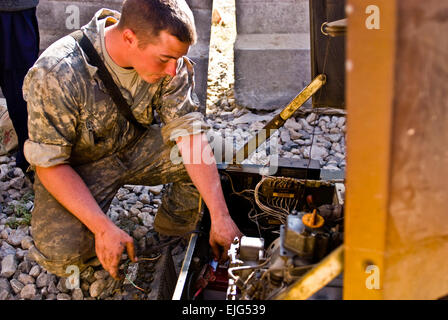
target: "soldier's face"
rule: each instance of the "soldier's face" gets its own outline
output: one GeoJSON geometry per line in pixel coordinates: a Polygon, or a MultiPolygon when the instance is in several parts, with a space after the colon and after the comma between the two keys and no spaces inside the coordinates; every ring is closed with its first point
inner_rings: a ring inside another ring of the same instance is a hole
{"type": "Polygon", "coordinates": [[[133,67],[143,80],[149,83],[155,83],[164,77],[168,75],[172,77],[176,75],[177,64],[177,60],[187,54],[189,48],[189,44],[181,42],[174,36],[165,31],[161,31],[157,40],[153,43],[149,43],[144,49],[136,48],[133,52],[133,67]]]}

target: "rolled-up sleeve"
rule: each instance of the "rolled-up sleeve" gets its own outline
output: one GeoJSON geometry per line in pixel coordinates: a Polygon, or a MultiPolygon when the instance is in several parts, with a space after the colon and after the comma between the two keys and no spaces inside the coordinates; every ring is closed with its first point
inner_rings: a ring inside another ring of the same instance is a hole
{"type": "Polygon", "coordinates": [[[200,111],[199,102],[194,90],[195,85],[194,80],[194,71],[193,64],[186,56],[178,61],[178,66],[176,76],[165,80],[162,84],[161,94],[156,103],[156,110],[164,125],[162,128],[162,136],[165,143],[171,143],[180,137],[189,135],[198,134],[209,129],[209,125],[205,121],[204,116],[200,111]]]}
{"type": "Polygon", "coordinates": [[[32,166],[49,167],[61,164],[69,163],[69,159],[71,154],[71,149],[76,137],[76,128],[78,116],[78,103],[74,97],[73,93],[75,84],[70,75],[70,70],[63,66],[47,72],[45,69],[33,67],[28,73],[24,81],[23,92],[28,108],[28,121],[29,139],[25,142],[24,149],[25,157],[32,166]]]}

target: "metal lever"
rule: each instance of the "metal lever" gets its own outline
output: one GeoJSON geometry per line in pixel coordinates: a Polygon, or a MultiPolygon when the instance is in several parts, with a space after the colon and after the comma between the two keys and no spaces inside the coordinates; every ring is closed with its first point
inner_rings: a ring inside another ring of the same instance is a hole
{"type": "Polygon", "coordinates": [[[240,149],[235,153],[232,163],[235,164],[240,164],[278,129],[311,97],[326,83],[326,75],[320,74],[291,101],[283,110],[268,123],[252,138],[240,149]]]}

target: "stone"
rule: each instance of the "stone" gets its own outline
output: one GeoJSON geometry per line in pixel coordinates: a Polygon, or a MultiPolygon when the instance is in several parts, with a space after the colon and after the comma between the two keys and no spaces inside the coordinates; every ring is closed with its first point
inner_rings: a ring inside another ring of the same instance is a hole
{"type": "Polygon", "coordinates": [[[319,119],[320,121],[329,122],[331,121],[330,117],[325,115],[323,117],[322,115],[319,119]]]}
{"type": "MultiPolygon", "coordinates": [[[[146,227],[152,227],[154,222],[154,218],[150,213],[146,212],[143,212],[137,216],[142,220],[143,225],[146,227]]],[[[152,213],[152,210],[151,211],[152,213]]]]}
{"type": "Polygon", "coordinates": [[[340,170],[337,166],[333,165],[327,165],[323,167],[323,169],[331,171],[338,171],[340,170]]]}
{"type": "Polygon", "coordinates": [[[21,245],[22,249],[27,250],[33,246],[34,245],[33,238],[29,236],[25,236],[21,241],[21,245]]]}
{"type": "Polygon", "coordinates": [[[131,192],[130,191],[124,188],[120,188],[117,193],[116,196],[116,198],[120,201],[126,200],[127,195],[131,192]]]}
{"type": "Polygon", "coordinates": [[[282,141],[285,143],[287,143],[291,141],[290,132],[287,130],[281,130],[280,136],[282,141]]]}
{"type": "Polygon", "coordinates": [[[329,136],[328,134],[328,138],[332,141],[331,142],[335,143],[339,141],[340,141],[341,137],[341,135],[339,134],[330,134],[329,136]]]}
{"type": "Polygon", "coordinates": [[[5,156],[0,156],[0,164],[6,164],[10,161],[9,157],[5,156]]]}
{"type": "Polygon", "coordinates": [[[149,207],[145,207],[141,209],[141,212],[144,213],[153,213],[153,208],[149,207]]]}
{"type": "Polygon", "coordinates": [[[94,275],[95,272],[93,268],[92,267],[88,267],[80,274],[80,278],[81,280],[85,280],[88,284],[90,284],[96,280],[95,276],[94,275]]]}
{"type": "Polygon", "coordinates": [[[35,279],[31,276],[29,274],[21,273],[18,278],[17,280],[18,280],[24,284],[24,285],[33,284],[35,283],[35,279]]]}
{"type": "Polygon", "coordinates": [[[71,296],[66,293],[59,293],[58,295],[57,293],[56,299],[59,300],[72,300],[71,296]]]}
{"type": "Polygon", "coordinates": [[[55,294],[51,293],[53,294],[48,294],[46,298],[46,300],[56,300],[57,298],[56,294],[55,294]]]}
{"type": "Polygon", "coordinates": [[[149,194],[145,193],[143,194],[139,197],[139,200],[144,204],[150,204],[151,202],[151,196],[149,194]]]}
{"type": "Polygon", "coordinates": [[[313,123],[317,118],[317,117],[316,113],[311,113],[307,116],[306,120],[309,124],[313,124],[313,123]]]}
{"type": "Polygon", "coordinates": [[[64,293],[68,293],[69,291],[69,290],[66,285],[66,280],[68,279],[64,278],[60,278],[57,285],[57,288],[60,292],[64,293]]]}
{"type": "Polygon", "coordinates": [[[145,206],[144,205],[141,201],[137,200],[135,204],[134,203],[133,207],[140,210],[141,209],[145,206]]]}
{"type": "Polygon", "coordinates": [[[16,167],[11,171],[13,171],[13,175],[16,177],[24,177],[24,173],[23,172],[20,168],[16,167]]]}
{"type": "Polygon", "coordinates": [[[11,179],[10,183],[10,187],[14,188],[15,189],[19,190],[23,187],[25,180],[23,177],[18,177],[11,179]]]}
{"type": "Polygon", "coordinates": [[[345,117],[340,117],[337,121],[337,127],[341,128],[345,125],[346,119],[345,117]]]}
{"type": "Polygon", "coordinates": [[[109,276],[109,275],[108,271],[104,270],[99,270],[94,272],[94,276],[96,280],[105,279],[109,276]]]}
{"type": "Polygon", "coordinates": [[[139,240],[145,236],[148,232],[149,231],[147,227],[141,226],[137,226],[135,230],[134,230],[132,234],[135,239],[139,240]]]}
{"type": "Polygon", "coordinates": [[[47,296],[48,294],[48,289],[49,288],[45,287],[41,289],[40,290],[40,294],[43,296],[47,296]]]}
{"type": "Polygon", "coordinates": [[[89,295],[89,291],[90,285],[87,281],[81,281],[81,285],[80,287],[82,291],[84,296],[88,296],[89,295]]]}
{"type": "Polygon", "coordinates": [[[22,197],[22,194],[18,191],[14,189],[10,189],[9,188],[8,193],[11,199],[18,200],[22,197]]]}
{"type": "Polygon", "coordinates": [[[142,193],[144,187],[142,186],[135,186],[132,190],[133,193],[140,194],[142,193]]]}
{"type": "Polygon", "coordinates": [[[345,155],[341,153],[337,152],[336,154],[335,152],[335,157],[341,159],[341,160],[345,159],[345,155]]]}
{"type": "MultiPolygon", "coordinates": [[[[2,245],[0,248],[0,259],[2,259],[8,255],[15,255],[16,251],[16,249],[5,241],[2,241],[2,245]]],[[[7,233],[7,232],[5,229],[4,231],[7,233]]]]}
{"type": "Polygon", "coordinates": [[[1,265],[1,271],[0,275],[3,277],[8,278],[10,277],[16,272],[17,268],[17,262],[15,256],[16,255],[8,255],[4,258],[3,259],[1,265]]]}
{"type": "Polygon", "coordinates": [[[37,278],[39,276],[40,272],[40,267],[37,265],[33,266],[32,265],[30,272],[28,274],[34,278],[37,278]]]}
{"type": "Polygon", "coordinates": [[[147,239],[143,238],[139,240],[138,243],[138,247],[140,251],[141,252],[145,252],[146,250],[146,240],[147,239]]]}
{"type": "Polygon", "coordinates": [[[49,274],[45,272],[43,272],[39,274],[36,280],[36,284],[37,288],[41,288],[46,287],[50,285],[51,278],[49,274]]]}
{"type": "Polygon", "coordinates": [[[115,211],[110,211],[108,214],[108,215],[111,220],[111,221],[116,222],[117,222],[119,218],[119,214],[115,211]]]}
{"type": "Polygon", "coordinates": [[[16,279],[12,279],[10,282],[11,287],[15,294],[19,294],[24,287],[24,284],[23,284],[19,281],[16,279]]]}
{"type": "Polygon", "coordinates": [[[315,145],[315,146],[312,147],[311,154],[311,159],[319,160],[323,159],[328,156],[328,152],[326,148],[315,145]]]}
{"type": "Polygon", "coordinates": [[[266,115],[257,114],[253,113],[247,113],[238,118],[233,120],[233,124],[242,124],[246,123],[253,124],[258,124],[258,128],[254,130],[255,129],[251,129],[251,131],[257,131],[263,127],[265,125],[261,122],[266,122],[271,120],[274,116],[272,112],[266,115]]]}
{"type": "Polygon", "coordinates": [[[130,211],[131,214],[135,216],[137,216],[141,213],[139,209],[138,209],[134,206],[132,206],[129,211],[130,211]]]}
{"type": "Polygon", "coordinates": [[[329,122],[326,127],[329,129],[332,129],[337,127],[337,123],[333,122],[329,122]]]}
{"type": "Polygon", "coordinates": [[[132,206],[134,204],[138,201],[138,198],[136,194],[131,193],[126,196],[126,202],[132,206]]]}
{"type": "Polygon", "coordinates": [[[20,293],[20,297],[23,299],[28,300],[30,300],[34,298],[37,292],[36,291],[36,286],[33,284],[28,284],[24,286],[20,293]]]}
{"type": "Polygon", "coordinates": [[[15,255],[17,259],[22,260],[23,260],[25,256],[27,253],[27,251],[20,248],[17,248],[16,253],[16,255],[15,255]]]}
{"type": "Polygon", "coordinates": [[[51,294],[58,294],[59,292],[59,291],[56,286],[55,281],[50,281],[49,285],[48,286],[48,292],[51,294]]]}
{"type": "Polygon", "coordinates": [[[4,278],[0,278],[0,290],[5,290],[3,291],[11,292],[11,288],[10,284],[8,280],[4,278]]]}
{"type": "Polygon", "coordinates": [[[290,136],[290,139],[295,140],[301,139],[303,135],[299,132],[290,130],[292,131],[289,132],[290,136]]]}
{"type": "Polygon", "coordinates": [[[307,119],[301,118],[300,117],[298,122],[302,125],[302,130],[306,131],[311,133],[313,131],[313,127],[309,125],[309,123],[305,120],[307,119]]]}
{"type": "Polygon", "coordinates": [[[97,280],[91,284],[89,291],[91,297],[95,298],[97,297],[102,293],[106,286],[106,280],[102,279],[98,279],[100,280],[97,280]]]}
{"type": "Polygon", "coordinates": [[[9,292],[5,290],[0,289],[0,301],[7,300],[10,296],[10,292],[9,292]]]}
{"type": "Polygon", "coordinates": [[[122,281],[113,279],[114,278],[110,277],[106,280],[105,288],[99,296],[98,299],[107,299],[112,295],[115,290],[120,288],[122,284],[122,281]]]}
{"type": "Polygon", "coordinates": [[[72,291],[71,301],[72,300],[82,300],[84,299],[84,295],[81,288],[77,288],[72,291]]]}
{"type": "Polygon", "coordinates": [[[341,153],[342,151],[340,143],[333,143],[332,148],[335,152],[341,153]]]}
{"type": "Polygon", "coordinates": [[[316,146],[322,147],[326,149],[331,149],[332,143],[330,141],[326,140],[323,140],[319,142],[314,144],[313,149],[315,145],[316,146]]]}
{"type": "Polygon", "coordinates": [[[150,192],[155,195],[159,195],[162,192],[164,185],[159,185],[157,186],[149,186],[148,188],[149,192],[150,192]]]}
{"type": "Polygon", "coordinates": [[[298,131],[302,129],[302,126],[294,119],[296,118],[291,117],[285,122],[284,127],[290,130],[291,131],[298,131]]]}
{"type": "Polygon", "coordinates": [[[21,242],[22,240],[26,235],[22,230],[18,229],[14,230],[12,230],[7,240],[8,243],[16,247],[21,245],[21,242]]]}

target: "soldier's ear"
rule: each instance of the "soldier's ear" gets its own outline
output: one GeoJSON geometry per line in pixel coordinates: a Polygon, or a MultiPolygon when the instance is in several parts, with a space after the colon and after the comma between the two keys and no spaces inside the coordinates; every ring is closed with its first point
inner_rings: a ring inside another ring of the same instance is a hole
{"type": "Polygon", "coordinates": [[[134,48],[138,46],[138,40],[136,35],[132,30],[127,28],[122,33],[122,38],[125,44],[130,48],[134,48]]]}

